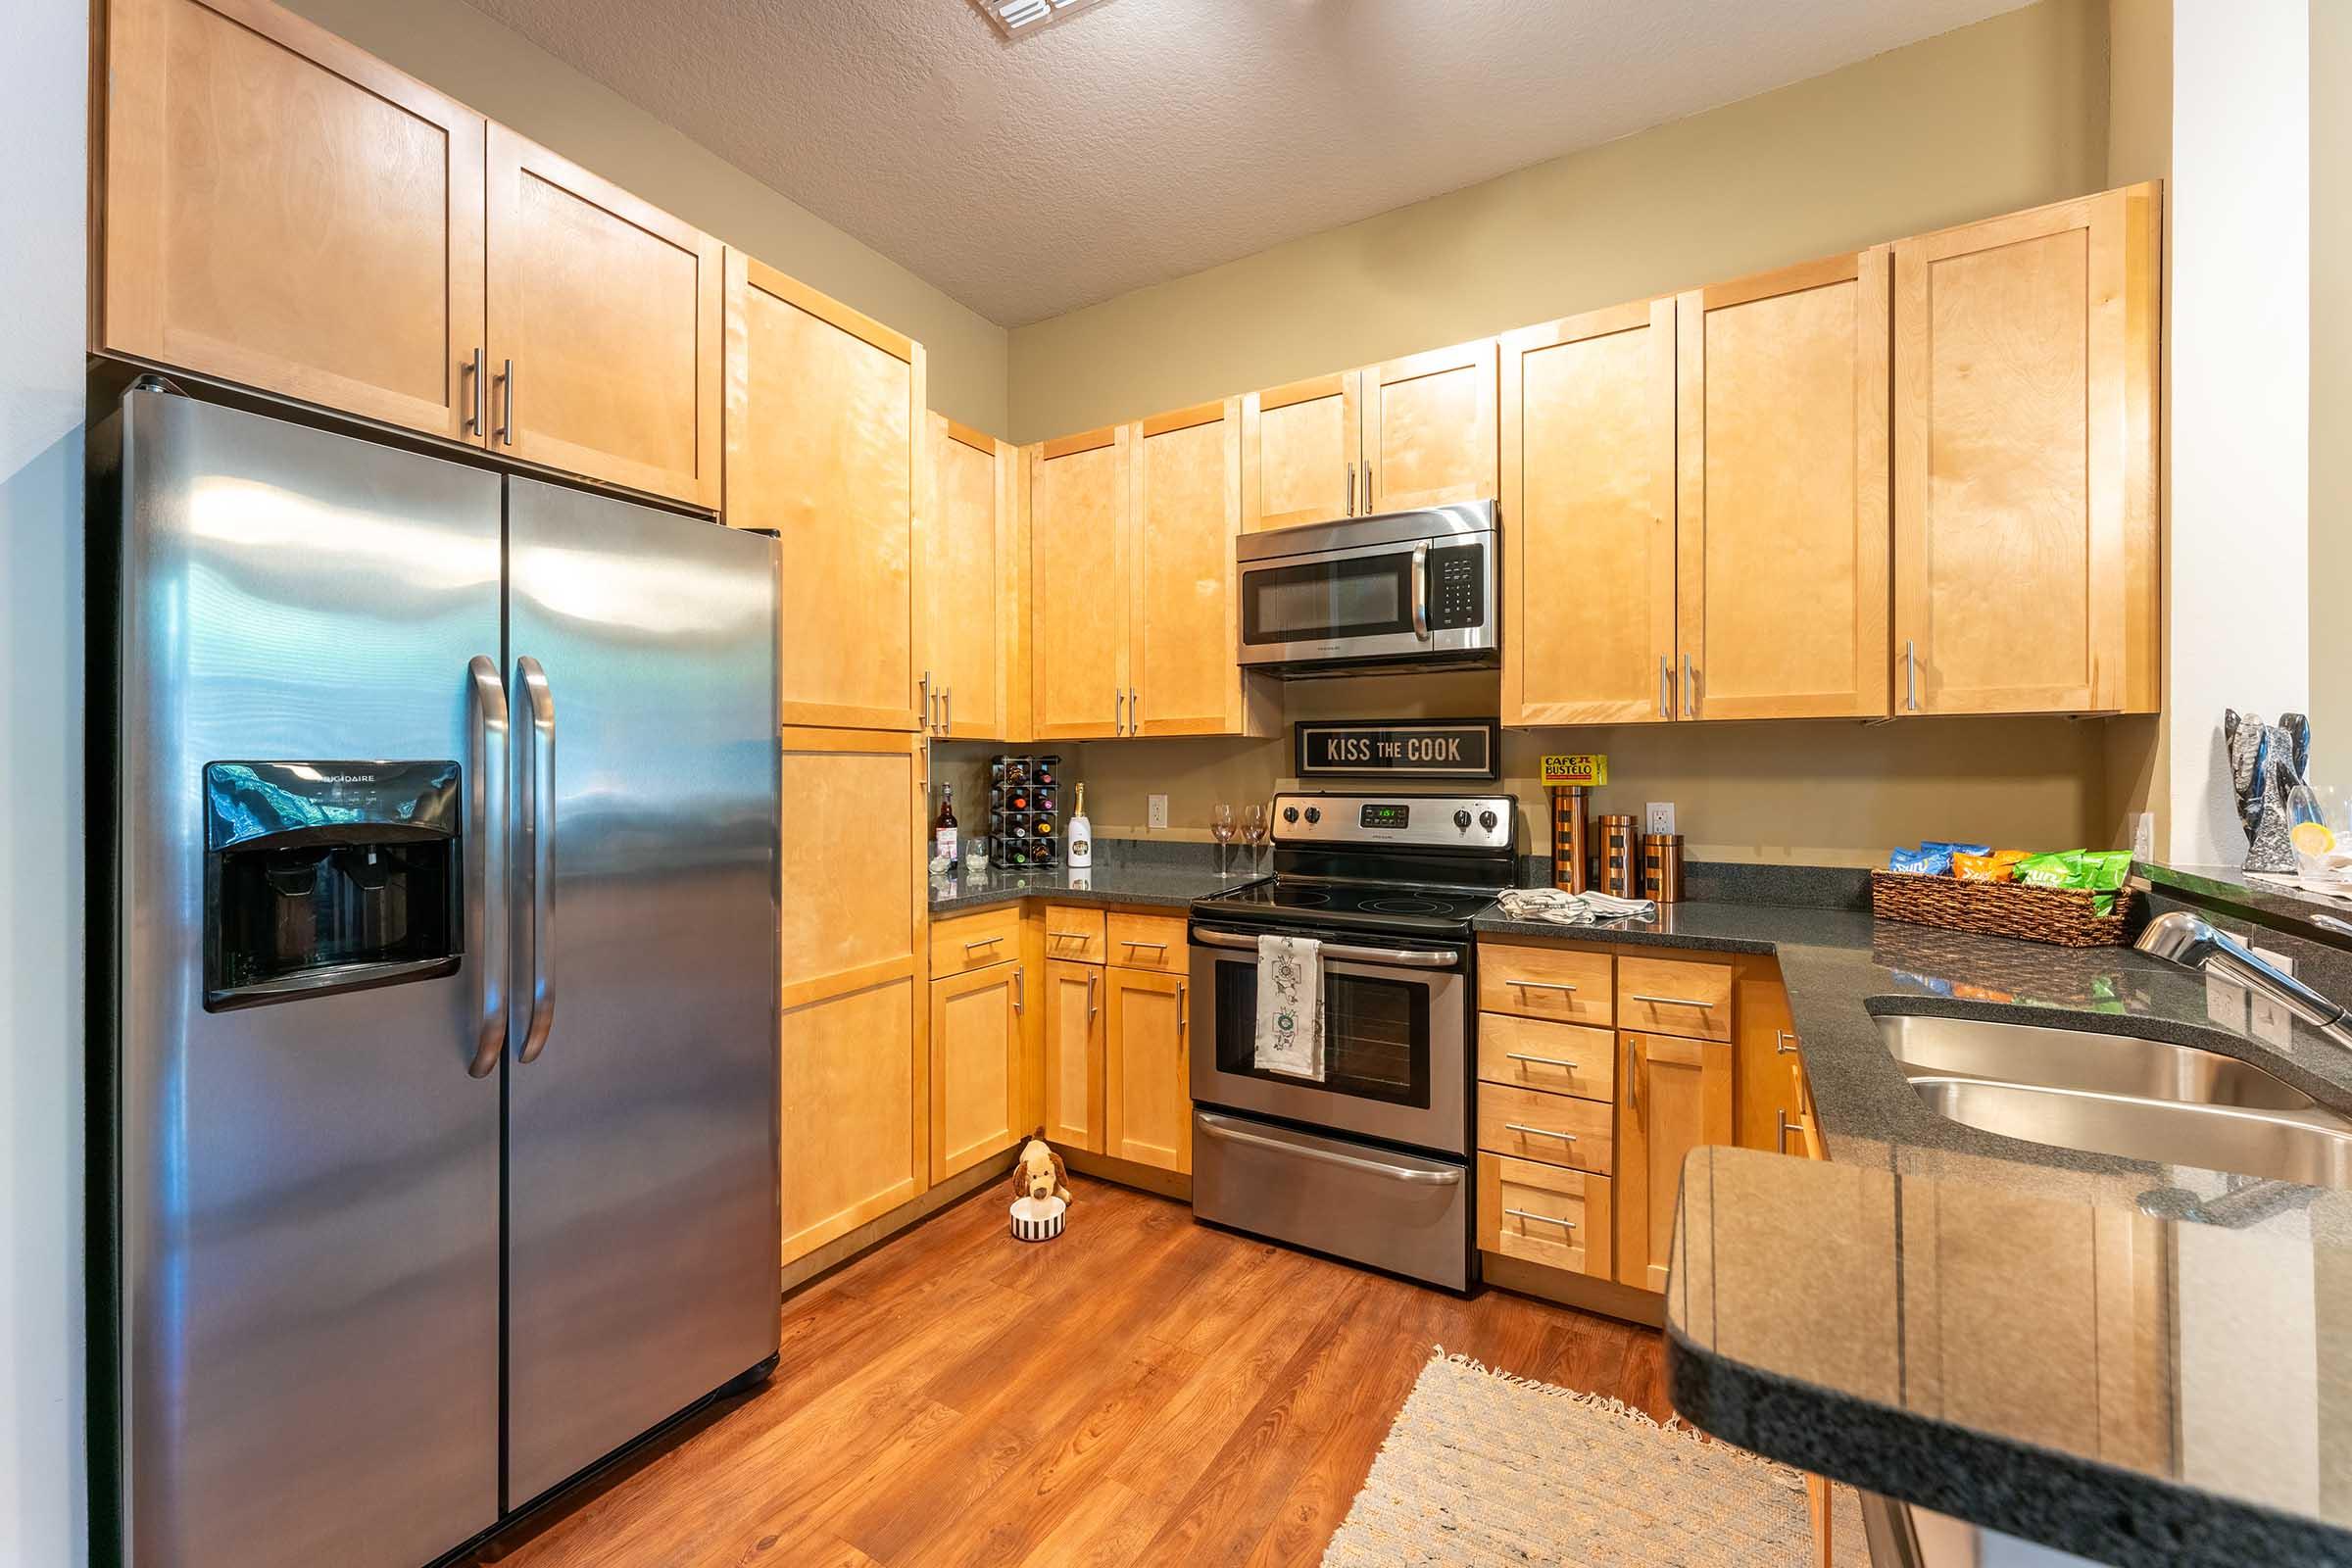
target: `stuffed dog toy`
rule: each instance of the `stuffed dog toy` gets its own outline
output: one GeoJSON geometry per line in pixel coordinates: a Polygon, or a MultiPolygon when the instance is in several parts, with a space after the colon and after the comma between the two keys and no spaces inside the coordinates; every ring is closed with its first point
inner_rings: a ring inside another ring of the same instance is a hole
{"type": "Polygon", "coordinates": [[[1040,1199],[1058,1196],[1066,1204],[1072,1197],[1066,1182],[1066,1168],[1063,1159],[1043,1141],[1042,1128],[1024,1145],[1014,1169],[1013,1187],[1017,1197],[1040,1199]]]}

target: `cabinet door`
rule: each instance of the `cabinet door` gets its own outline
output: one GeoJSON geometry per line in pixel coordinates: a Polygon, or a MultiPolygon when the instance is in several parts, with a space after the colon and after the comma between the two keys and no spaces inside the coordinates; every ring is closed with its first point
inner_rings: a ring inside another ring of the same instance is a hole
{"type": "Polygon", "coordinates": [[[1664,299],[1600,311],[1509,334],[1501,341],[1503,570],[1502,717],[1510,726],[1663,721],[1673,716],[1671,664],[1675,650],[1675,325],[1673,301],[1664,299]]]}
{"type": "Polygon", "coordinates": [[[1620,1283],[1660,1293],[1665,1289],[1682,1163],[1692,1148],[1733,1143],[1733,1046],[1658,1035],[1628,1033],[1621,1035],[1624,1067],[1615,1189],[1619,1222],[1616,1276],[1620,1283]]]}
{"type": "Polygon", "coordinates": [[[1133,426],[1119,425],[1031,447],[1032,729],[1036,739],[1103,737],[1125,732],[1128,607],[1127,571],[1133,426]]]}
{"type": "Polygon", "coordinates": [[[1049,959],[1044,967],[1045,1052],[1045,1137],[1052,1142],[1095,1152],[1103,1152],[1103,1062],[1105,1027],[1102,1011],[1103,969],[1101,965],[1049,959]]]}
{"type": "Polygon", "coordinates": [[[1105,970],[1107,1032],[1105,1047],[1105,1154],[1185,1174],[1192,1170],[1192,1108],[1189,1084],[1189,981],[1184,976],[1115,967],[1105,970]]]}
{"type": "Polygon", "coordinates": [[[726,520],[734,526],[774,530],[782,540],[780,704],[784,724],[916,730],[923,725],[917,630],[917,497],[926,484],[923,348],[737,251],[728,251],[726,520]]]}
{"type": "Polygon", "coordinates": [[[1330,520],[1362,513],[1360,370],[1316,377],[1246,395],[1243,401],[1243,528],[1255,531],[1330,520]]]}
{"type": "Polygon", "coordinates": [[[506,455],[713,510],[721,499],[722,263],[719,242],[505,127],[491,124],[486,142],[487,325],[491,445],[506,455]]]}
{"type": "Polygon", "coordinates": [[[1884,246],[1682,295],[1678,307],[1680,493],[1678,514],[1681,713],[1685,718],[1871,717],[1888,713],[1889,429],[1889,249],[1884,246]]]}
{"type": "Polygon", "coordinates": [[[927,1187],[929,1115],[923,831],[925,743],[913,735],[789,729],[782,733],[781,875],[786,886],[828,889],[826,897],[785,901],[780,931],[784,1258],[789,1261],[919,1195],[927,1187]]]}
{"type": "Polygon", "coordinates": [[[483,119],[311,24],[262,0],[117,0],[107,8],[103,218],[96,346],[437,435],[478,441],[476,361],[483,341],[483,119]]]}
{"type": "Polygon", "coordinates": [[[1734,1007],[1737,1031],[1737,1140],[1740,1147],[1788,1154],[1800,1153],[1800,1056],[1785,989],[1777,973],[1743,960],[1737,970],[1734,985],[1734,1007]]]}
{"type": "Polygon", "coordinates": [[[924,728],[945,738],[1013,738],[1013,674],[1026,692],[1026,663],[1019,659],[1024,607],[1016,493],[1017,449],[934,413],[928,418],[933,500],[921,515],[924,660],[929,681],[924,728]]]}
{"type": "Polygon", "coordinates": [[[1240,527],[1240,399],[1229,399],[1145,419],[1136,437],[1131,556],[1129,733],[1152,735],[1214,735],[1243,733],[1247,723],[1244,678],[1238,664],[1238,602],[1234,541],[1240,527]]]}
{"type": "Polygon", "coordinates": [[[2159,286],[2157,206],[2154,186],[2135,186],[1898,242],[1894,248],[1895,701],[1896,712],[2152,711],[2156,706],[2155,388],[2159,286]]]}
{"type": "Polygon", "coordinates": [[[1020,1017],[1025,1004],[1025,967],[1019,963],[1004,963],[931,984],[929,1029],[929,1174],[934,1185],[1011,1145],[1015,1141],[1020,1104],[1020,1017]]]}
{"type": "Polygon", "coordinates": [[[1388,362],[1363,372],[1364,423],[1363,448],[1368,483],[1366,514],[1497,497],[1497,343],[1493,338],[1388,362]]]}

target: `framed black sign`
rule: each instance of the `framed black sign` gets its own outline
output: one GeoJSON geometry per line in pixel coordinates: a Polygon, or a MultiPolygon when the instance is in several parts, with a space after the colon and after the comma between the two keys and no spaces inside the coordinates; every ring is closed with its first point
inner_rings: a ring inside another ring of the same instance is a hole
{"type": "Polygon", "coordinates": [[[1344,775],[1375,775],[1438,779],[1494,781],[1499,778],[1499,722],[1494,719],[1430,719],[1387,721],[1304,721],[1295,724],[1297,775],[1301,780],[1344,775]]]}

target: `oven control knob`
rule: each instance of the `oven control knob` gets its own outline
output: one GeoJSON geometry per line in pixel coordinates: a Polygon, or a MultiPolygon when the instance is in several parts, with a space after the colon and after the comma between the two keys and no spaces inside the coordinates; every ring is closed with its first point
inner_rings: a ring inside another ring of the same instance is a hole
{"type": "Polygon", "coordinates": [[[1305,810],[1305,819],[1311,825],[1319,822],[1321,814],[1318,808],[1309,806],[1305,810]]]}
{"type": "Polygon", "coordinates": [[[1299,814],[1298,808],[1294,806],[1285,808],[1283,813],[1283,819],[1288,824],[1294,824],[1298,820],[1299,814]]]}
{"type": "Polygon", "coordinates": [[[1471,813],[1466,809],[1456,809],[1452,814],[1452,820],[1458,831],[1467,831],[1472,821],[1471,813]]]}
{"type": "Polygon", "coordinates": [[[1481,810],[1478,820],[1482,828],[1491,832],[1496,827],[1498,820],[1496,813],[1492,809],[1481,810]]]}

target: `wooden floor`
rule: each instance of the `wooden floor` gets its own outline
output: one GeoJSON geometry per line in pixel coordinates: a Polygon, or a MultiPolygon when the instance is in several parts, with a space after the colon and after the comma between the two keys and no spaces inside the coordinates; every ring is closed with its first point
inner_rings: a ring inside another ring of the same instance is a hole
{"type": "Polygon", "coordinates": [[[1493,1290],[1470,1301],[1199,1225],[1182,1204],[1078,1179],[1066,1235],[1043,1246],[1012,1241],[994,1185],[784,1303],[780,1367],[765,1388],[705,1417],[506,1551],[506,1568],[640,1568],[710,1564],[873,1565],[1287,1564],[1318,1562],[1433,1345],[1547,1382],[1614,1396],[1664,1418],[1662,1345],[1655,1333],[1493,1290]]]}

